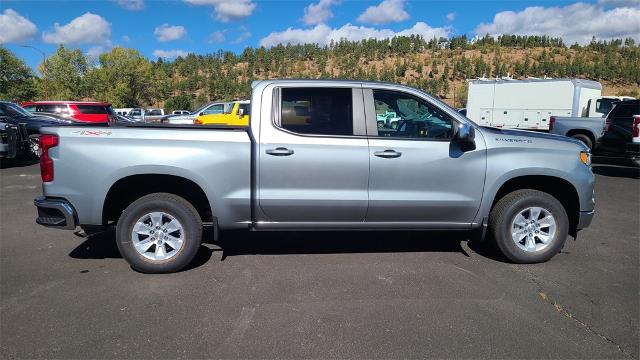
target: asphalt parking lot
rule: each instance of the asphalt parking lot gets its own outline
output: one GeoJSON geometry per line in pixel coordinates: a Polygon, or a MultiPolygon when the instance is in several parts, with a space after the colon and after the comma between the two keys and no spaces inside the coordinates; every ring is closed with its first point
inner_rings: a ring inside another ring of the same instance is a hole
{"type": "Polygon", "coordinates": [[[591,227],[581,232],[576,242],[570,239],[562,252],[548,263],[522,266],[505,263],[490,251],[469,245],[462,233],[224,233],[222,244],[205,243],[190,269],[171,275],[146,275],[135,272],[120,258],[111,232],[83,239],[68,231],[46,229],[34,223],[36,212],[31,200],[41,192],[38,165],[15,164],[0,170],[0,358],[489,358],[639,358],[640,176],[639,169],[596,164],[598,211],[591,227]]]}

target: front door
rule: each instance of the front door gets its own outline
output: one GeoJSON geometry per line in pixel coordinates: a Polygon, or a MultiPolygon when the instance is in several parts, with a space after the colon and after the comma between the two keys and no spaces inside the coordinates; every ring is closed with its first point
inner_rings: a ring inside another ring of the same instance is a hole
{"type": "Polygon", "coordinates": [[[480,205],[485,177],[486,159],[484,140],[476,138],[476,150],[464,151],[452,140],[457,122],[449,115],[419,95],[395,90],[377,89],[364,89],[367,129],[377,129],[377,134],[369,134],[370,155],[369,207],[366,222],[410,222],[427,227],[466,227],[473,221],[480,205]],[[400,119],[396,128],[380,128],[369,123],[377,118],[375,114],[393,110],[400,119]]]}
{"type": "Polygon", "coordinates": [[[316,88],[284,87],[274,89],[274,103],[273,125],[262,122],[259,149],[259,206],[266,218],[258,220],[269,222],[289,223],[287,227],[296,226],[290,223],[316,223],[320,226],[329,226],[333,223],[363,222],[368,204],[368,194],[367,190],[369,171],[368,144],[364,128],[363,99],[361,88],[352,86],[331,88],[316,88]]]}

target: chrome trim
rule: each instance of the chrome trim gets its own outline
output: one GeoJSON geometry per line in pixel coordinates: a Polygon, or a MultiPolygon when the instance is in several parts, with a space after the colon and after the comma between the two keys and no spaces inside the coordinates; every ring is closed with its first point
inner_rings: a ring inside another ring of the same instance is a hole
{"type": "Polygon", "coordinates": [[[41,196],[34,199],[34,204],[38,209],[39,216],[36,220],[36,223],[48,227],[70,230],[75,229],[77,224],[75,208],[66,200],[62,199],[49,199],[43,196],[41,196]],[[40,216],[40,209],[53,209],[59,211],[62,216],[63,216],[65,223],[64,225],[58,225],[45,221],[43,216],[40,216]]]}
{"type": "Polygon", "coordinates": [[[578,223],[576,228],[579,230],[588,227],[591,223],[593,219],[594,213],[595,215],[595,210],[591,210],[593,211],[581,211],[579,214],[579,218],[578,223]]]}

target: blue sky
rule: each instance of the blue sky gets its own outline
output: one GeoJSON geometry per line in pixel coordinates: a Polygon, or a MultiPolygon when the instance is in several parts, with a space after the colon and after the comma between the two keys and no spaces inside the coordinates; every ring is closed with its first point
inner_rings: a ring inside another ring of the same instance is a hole
{"type": "Polygon", "coordinates": [[[640,43],[640,0],[556,1],[470,1],[462,0],[446,1],[388,0],[366,1],[333,0],[287,1],[231,0],[177,0],[171,1],[149,0],[58,1],[1,0],[0,5],[0,41],[34,68],[42,58],[35,49],[20,47],[20,44],[33,46],[51,55],[58,43],[80,48],[89,54],[96,55],[115,46],[133,47],[149,58],[165,57],[169,59],[188,52],[207,53],[222,49],[238,52],[247,46],[270,46],[280,43],[316,42],[321,44],[340,37],[355,39],[370,37],[384,38],[398,34],[420,34],[426,37],[466,34],[471,37],[485,33],[498,34],[502,33],[541,34],[564,37],[567,42],[586,42],[593,36],[600,38],[634,37],[640,43]]]}

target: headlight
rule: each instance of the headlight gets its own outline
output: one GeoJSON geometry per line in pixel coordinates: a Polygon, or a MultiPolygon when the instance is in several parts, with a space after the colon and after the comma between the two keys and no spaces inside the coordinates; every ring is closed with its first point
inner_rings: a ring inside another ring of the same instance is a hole
{"type": "Polygon", "coordinates": [[[591,155],[589,152],[581,151],[580,154],[580,161],[586,165],[589,166],[591,165],[591,155]]]}

